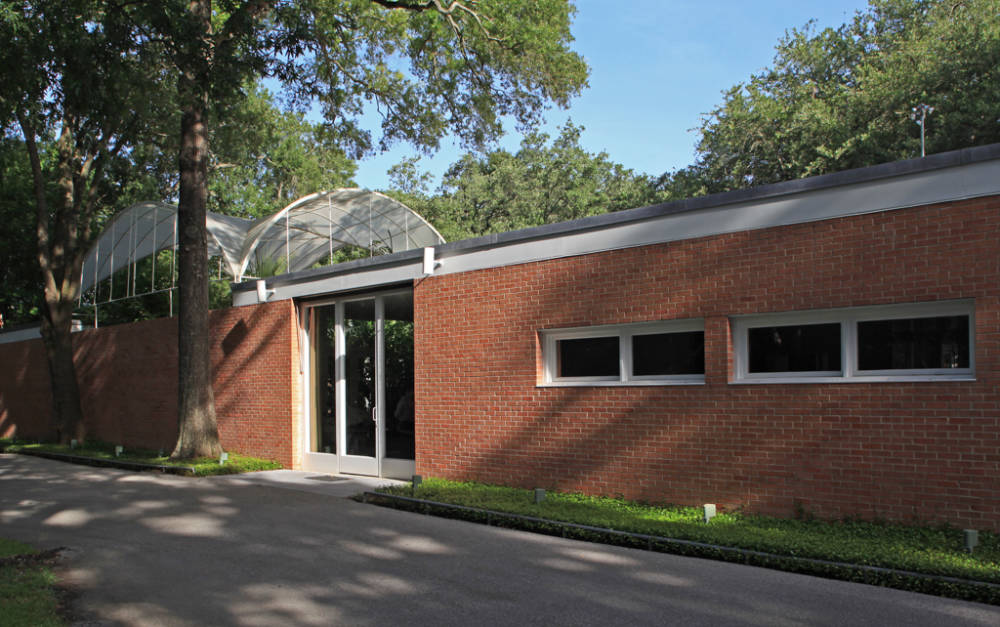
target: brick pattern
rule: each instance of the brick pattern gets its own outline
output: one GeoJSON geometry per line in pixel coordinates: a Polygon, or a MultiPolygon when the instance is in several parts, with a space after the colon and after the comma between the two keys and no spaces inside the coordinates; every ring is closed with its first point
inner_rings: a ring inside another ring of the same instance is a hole
{"type": "Polygon", "coordinates": [[[417,410],[417,472],[426,475],[562,489],[689,505],[713,502],[731,508],[788,516],[800,508],[823,517],[859,517],[942,522],[987,529],[1000,527],[1000,196],[683,241],[423,279],[415,285],[417,410]],[[976,382],[730,385],[734,361],[729,315],[927,301],[975,298],[976,382]],[[537,387],[542,372],[539,329],[704,317],[706,329],[706,384],[674,387],[537,387]]]}
{"type": "MultiPolygon", "coordinates": [[[[224,449],[279,461],[288,468],[297,461],[293,446],[296,441],[299,391],[298,344],[294,308],[290,300],[211,312],[213,383],[220,436],[224,449]]],[[[134,447],[171,450],[177,439],[177,319],[161,319],[89,330],[74,334],[74,345],[87,437],[134,447]]],[[[0,437],[52,438],[48,371],[41,340],[0,345],[0,437]]]]}

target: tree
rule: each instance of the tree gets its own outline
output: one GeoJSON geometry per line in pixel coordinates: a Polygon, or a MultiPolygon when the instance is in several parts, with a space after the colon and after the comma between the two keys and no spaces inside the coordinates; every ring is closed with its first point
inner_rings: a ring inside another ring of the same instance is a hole
{"type": "Polygon", "coordinates": [[[546,133],[533,132],[524,137],[518,151],[495,150],[481,157],[468,152],[451,166],[444,175],[440,195],[432,197],[426,194],[426,179],[417,172],[412,161],[407,161],[391,170],[392,181],[403,193],[396,193],[399,198],[433,223],[447,239],[459,239],[572,219],[651,204],[659,199],[650,179],[611,161],[606,153],[590,154],[578,144],[583,128],[570,122],[561,128],[559,136],[551,140],[546,133]]]}
{"type": "Polygon", "coordinates": [[[126,156],[138,138],[151,132],[148,122],[158,120],[156,107],[163,102],[157,80],[160,65],[156,46],[135,47],[141,35],[132,29],[121,12],[94,0],[64,0],[44,2],[5,3],[0,14],[0,63],[4,68],[4,88],[0,98],[0,127],[23,146],[31,178],[38,250],[37,257],[43,288],[41,329],[52,383],[53,410],[58,438],[64,442],[80,435],[82,417],[72,352],[71,317],[79,292],[83,252],[102,207],[120,191],[106,177],[107,171],[126,156]]]}
{"type": "Polygon", "coordinates": [[[271,94],[257,85],[246,89],[239,106],[226,107],[225,117],[216,115],[216,123],[211,127],[208,202],[211,211],[250,218],[258,218],[275,212],[294,200],[312,193],[351,185],[356,166],[340,147],[335,136],[322,125],[309,122],[301,112],[281,110],[271,94]]]}
{"type": "Polygon", "coordinates": [[[690,190],[692,173],[706,192],[721,191],[920,156],[920,128],[911,117],[914,107],[925,104],[935,107],[926,127],[928,153],[1000,141],[996,104],[1000,99],[1000,4],[995,0],[872,0],[868,9],[840,28],[816,31],[810,26],[792,31],[779,42],[773,67],[726,91],[722,104],[703,122],[695,167],[677,177],[690,190]]]}
{"type": "Polygon", "coordinates": [[[12,137],[0,139],[0,243],[0,284],[4,285],[0,298],[0,313],[5,325],[37,321],[41,304],[40,275],[37,256],[25,251],[24,242],[31,242],[35,235],[35,214],[24,209],[33,205],[32,177],[26,158],[26,150],[22,141],[12,137]]]}
{"type": "Polygon", "coordinates": [[[490,2],[426,0],[304,0],[293,4],[266,0],[222,1],[215,8],[210,0],[175,1],[128,6],[138,23],[151,25],[152,38],[164,41],[178,75],[177,90],[181,109],[179,175],[179,388],[180,434],[173,456],[215,455],[219,451],[208,357],[207,272],[205,221],[209,143],[207,114],[210,102],[223,103],[252,78],[270,75],[284,83],[290,97],[299,102],[319,101],[330,132],[355,156],[371,150],[371,135],[358,121],[366,103],[374,103],[382,116],[380,148],[402,139],[430,151],[449,130],[470,146],[483,147],[502,133],[502,118],[510,115],[521,128],[535,124],[546,102],[563,105],[585,85],[586,67],[581,58],[569,50],[571,6],[564,0],[511,0],[490,2]]]}

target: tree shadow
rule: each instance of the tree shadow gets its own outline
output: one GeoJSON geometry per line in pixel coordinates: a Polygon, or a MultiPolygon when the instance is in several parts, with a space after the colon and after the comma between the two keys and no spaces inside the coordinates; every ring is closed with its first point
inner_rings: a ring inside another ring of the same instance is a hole
{"type": "Polygon", "coordinates": [[[243,478],[194,479],[72,466],[35,458],[0,456],[0,533],[41,547],[68,546],[62,576],[78,590],[82,612],[91,618],[131,625],[275,624],[290,625],[347,624],[574,624],[661,624],[665,621],[777,623],[790,620],[821,624],[845,605],[880,609],[901,622],[928,616],[944,622],[969,611],[970,606],[911,594],[887,611],[879,600],[886,592],[841,582],[824,582],[818,587],[812,578],[534,535],[362,505],[343,498],[255,484],[243,478]]]}

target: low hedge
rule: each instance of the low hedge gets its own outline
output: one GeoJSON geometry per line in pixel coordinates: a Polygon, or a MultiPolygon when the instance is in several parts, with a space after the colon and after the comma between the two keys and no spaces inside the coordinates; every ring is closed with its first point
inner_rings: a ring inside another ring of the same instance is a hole
{"type": "Polygon", "coordinates": [[[540,503],[534,503],[534,491],[488,485],[428,479],[414,492],[410,486],[384,487],[366,498],[391,507],[578,539],[747,564],[1000,605],[1000,539],[995,533],[979,532],[979,545],[971,555],[964,550],[963,531],[949,526],[905,525],[851,519],[836,521],[783,519],[732,512],[721,513],[706,525],[701,509],[686,507],[654,506],[617,499],[552,492],[540,503]]]}

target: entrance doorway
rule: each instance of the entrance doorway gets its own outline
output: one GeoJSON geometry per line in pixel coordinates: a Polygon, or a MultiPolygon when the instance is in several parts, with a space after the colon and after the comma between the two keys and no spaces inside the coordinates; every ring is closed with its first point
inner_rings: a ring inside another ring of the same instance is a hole
{"type": "Polygon", "coordinates": [[[415,431],[413,348],[413,290],[372,295],[347,297],[306,307],[309,337],[308,447],[305,456],[305,467],[310,470],[408,479],[414,473],[415,431]]]}

